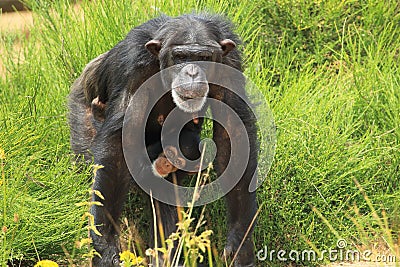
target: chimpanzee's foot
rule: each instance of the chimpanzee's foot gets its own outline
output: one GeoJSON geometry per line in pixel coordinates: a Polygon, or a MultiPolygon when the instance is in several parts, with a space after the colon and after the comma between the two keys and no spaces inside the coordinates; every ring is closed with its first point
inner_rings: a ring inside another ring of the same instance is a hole
{"type": "Polygon", "coordinates": [[[105,118],[105,114],[106,104],[102,102],[99,100],[99,96],[96,97],[96,98],[92,100],[91,107],[92,114],[95,120],[103,122],[105,118]]]}
{"type": "Polygon", "coordinates": [[[164,149],[164,153],[165,155],[177,169],[182,169],[185,167],[186,163],[186,162],[183,158],[179,157],[177,148],[176,148],[172,146],[168,146],[164,149]]]}
{"type": "MultiPolygon", "coordinates": [[[[251,267],[255,266],[254,259],[254,246],[252,241],[249,237],[244,241],[236,258],[233,267],[251,267]]],[[[238,234],[233,231],[228,235],[227,241],[224,251],[224,258],[228,260],[232,260],[240,246],[242,239],[238,234]]]]}
{"type": "Polygon", "coordinates": [[[119,250],[116,248],[108,247],[101,253],[99,252],[101,256],[101,258],[97,256],[94,257],[92,263],[93,263],[93,267],[115,267],[120,266],[119,254],[119,250]]]}

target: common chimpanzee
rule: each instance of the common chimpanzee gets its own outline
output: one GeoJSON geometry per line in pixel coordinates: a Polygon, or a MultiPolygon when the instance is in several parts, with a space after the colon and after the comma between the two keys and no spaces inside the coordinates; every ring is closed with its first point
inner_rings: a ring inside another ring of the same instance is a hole
{"type": "MultiPolygon", "coordinates": [[[[249,190],[250,184],[256,173],[258,147],[256,121],[244,93],[244,78],[239,76],[239,81],[231,81],[232,85],[238,87],[239,94],[231,91],[227,88],[209,82],[210,71],[205,71],[197,62],[203,61],[220,63],[242,72],[241,54],[236,47],[241,41],[233,32],[231,23],[219,15],[201,14],[189,14],[174,18],[163,16],[153,19],[131,30],[125,38],[113,48],[91,61],[73,85],[69,99],[71,138],[71,147],[74,152],[89,161],[93,158],[95,163],[105,167],[98,170],[93,187],[102,193],[104,200],[94,195],[94,200],[101,202],[103,206],[94,205],[91,209],[95,223],[102,235],[91,234],[94,246],[101,256],[94,259],[94,266],[119,266],[118,220],[125,202],[132,176],[128,168],[122,145],[122,132],[125,113],[131,98],[143,83],[158,72],[172,66],[177,66],[177,71],[164,74],[161,85],[147,90],[136,103],[136,110],[130,115],[136,123],[134,127],[145,129],[144,137],[132,135],[130,145],[134,148],[145,139],[146,151],[138,150],[132,153],[139,172],[143,177],[166,176],[185,165],[185,160],[178,154],[179,150],[189,158],[198,158],[200,153],[198,148],[205,110],[210,106],[213,117],[220,114],[220,107],[208,103],[213,99],[225,103],[238,115],[245,128],[244,134],[231,125],[230,132],[217,121],[213,121],[213,139],[217,148],[214,166],[218,176],[226,170],[230,160],[238,161],[231,152],[232,144],[242,141],[239,137],[245,134],[248,141],[249,157],[244,169],[237,182],[226,196],[228,219],[227,242],[224,255],[233,256],[240,247],[234,266],[254,266],[254,251],[251,234],[253,227],[251,223],[255,216],[257,207],[255,190],[249,190]],[[181,112],[182,116],[190,116],[185,121],[185,125],[181,131],[169,133],[179,135],[179,148],[161,145],[161,130],[165,119],[176,106],[181,112]],[[166,92],[153,108],[146,106],[153,94],[159,94],[160,89],[166,92]],[[144,119],[143,112],[151,108],[150,116],[144,119]],[[151,158],[152,165],[145,160],[151,158]],[[170,154],[169,161],[164,157],[170,154]]],[[[156,206],[161,216],[164,235],[167,236],[176,230],[177,214],[176,207],[158,201],[156,206]]],[[[227,112],[226,121],[228,125],[235,119],[227,112]]],[[[231,172],[227,174],[233,177],[237,173],[231,172]]]]}

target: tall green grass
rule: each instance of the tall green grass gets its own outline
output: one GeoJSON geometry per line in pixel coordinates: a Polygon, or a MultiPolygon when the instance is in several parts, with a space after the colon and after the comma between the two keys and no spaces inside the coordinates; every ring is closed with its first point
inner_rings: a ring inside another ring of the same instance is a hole
{"type": "MultiPolygon", "coordinates": [[[[115,45],[133,27],[161,13],[173,16],[188,12],[204,10],[226,14],[237,26],[236,30],[243,37],[246,74],[265,94],[274,113],[278,132],[278,145],[273,166],[258,194],[261,209],[255,235],[255,246],[257,250],[267,247],[271,249],[301,250],[313,247],[320,249],[335,247],[338,234],[354,246],[367,246],[380,241],[395,254],[399,234],[400,170],[400,77],[399,73],[400,31],[399,3],[395,1],[306,1],[284,0],[246,2],[205,0],[201,1],[106,1],[83,1],[78,9],[74,9],[68,1],[31,1],[35,22],[28,39],[18,38],[23,48],[16,56],[7,32],[1,33],[1,41],[9,52],[1,56],[8,70],[5,79],[0,79],[0,147],[5,153],[1,169],[3,173],[0,193],[3,231],[0,235],[2,242],[0,253],[3,267],[8,259],[18,266],[19,259],[36,261],[39,257],[65,262],[67,250],[75,260],[81,257],[80,251],[73,248],[75,241],[87,233],[81,228],[84,209],[74,205],[86,199],[91,170],[73,164],[70,158],[66,100],[71,83],[77,78],[87,62],[115,45]],[[376,214],[387,219],[387,228],[376,224],[376,214]],[[389,228],[392,242],[382,242],[382,236],[386,238],[389,228]],[[354,183],[355,178],[361,187],[354,183]]],[[[213,230],[212,243],[220,252],[223,247],[226,232],[223,200],[206,207],[207,227],[213,230]]],[[[277,262],[258,262],[259,266],[281,266],[288,263],[277,262]]],[[[145,231],[147,222],[140,221],[137,226],[145,231]]],[[[309,262],[296,262],[307,266],[314,264],[309,262]]]]}

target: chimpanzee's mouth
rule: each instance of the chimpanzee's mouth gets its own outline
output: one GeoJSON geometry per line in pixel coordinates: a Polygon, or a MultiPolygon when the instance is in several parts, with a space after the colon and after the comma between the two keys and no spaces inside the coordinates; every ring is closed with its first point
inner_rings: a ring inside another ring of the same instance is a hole
{"type": "Polygon", "coordinates": [[[205,97],[203,96],[190,97],[179,95],[178,93],[178,97],[183,101],[200,101],[205,97]]]}
{"type": "Polygon", "coordinates": [[[184,101],[186,101],[194,99],[195,98],[190,97],[186,97],[178,94],[179,98],[180,98],[184,101]]]}
{"type": "Polygon", "coordinates": [[[209,90],[209,87],[207,83],[201,82],[189,82],[191,83],[173,84],[172,87],[172,91],[175,91],[178,96],[184,101],[194,99],[199,99],[206,96],[209,90]]]}
{"type": "Polygon", "coordinates": [[[204,97],[203,95],[199,95],[191,94],[193,95],[187,94],[183,94],[179,92],[176,92],[176,94],[181,100],[186,101],[193,100],[191,101],[200,100],[204,97]]]}
{"type": "Polygon", "coordinates": [[[204,105],[206,101],[206,97],[204,96],[184,96],[178,93],[174,90],[172,90],[172,92],[173,100],[178,107],[182,110],[186,112],[196,112],[200,110],[204,105]]]}

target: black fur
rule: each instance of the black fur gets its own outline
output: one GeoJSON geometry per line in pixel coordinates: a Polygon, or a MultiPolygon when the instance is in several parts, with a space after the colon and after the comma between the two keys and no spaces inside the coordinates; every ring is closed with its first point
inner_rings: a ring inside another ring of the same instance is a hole
{"type": "MultiPolygon", "coordinates": [[[[96,201],[102,202],[104,206],[93,206],[91,210],[102,236],[92,235],[94,247],[103,256],[94,258],[94,266],[119,266],[118,220],[121,213],[132,177],[129,172],[122,151],[122,125],[129,98],[143,82],[161,69],[169,66],[174,59],[168,58],[165,51],[158,57],[147,50],[145,44],[151,40],[160,40],[162,48],[187,42],[189,39],[199,45],[219,44],[223,40],[228,39],[239,45],[241,40],[233,32],[231,23],[221,16],[205,14],[191,14],[173,18],[162,16],[151,20],[131,30],[126,37],[112,49],[90,62],[72,87],[69,100],[71,137],[71,149],[78,155],[82,155],[87,162],[94,158],[94,162],[104,166],[97,174],[93,188],[102,192],[105,200],[94,197],[96,201]],[[96,97],[105,108],[94,111],[92,102],[96,97]]],[[[223,101],[234,109],[244,123],[250,138],[250,159],[242,179],[226,197],[228,213],[228,228],[226,252],[230,257],[235,253],[256,212],[257,207],[255,192],[249,193],[248,189],[257,165],[257,132],[255,118],[247,104],[236,95],[223,88],[210,84],[209,97],[223,101]]],[[[146,129],[146,139],[147,151],[137,151],[138,167],[143,169],[143,175],[153,175],[149,170],[150,166],[142,166],[142,158],[150,155],[153,161],[163,148],[159,145],[161,125],[157,125],[157,112],[169,113],[175,106],[170,95],[166,94],[157,105],[148,122],[141,122],[146,129]]],[[[225,170],[230,154],[230,141],[221,125],[214,123],[213,137],[218,149],[215,165],[218,175],[225,170]]],[[[156,203],[162,216],[164,231],[166,236],[175,231],[177,219],[176,208],[162,203],[156,203]]],[[[250,231],[236,259],[234,266],[254,266],[254,250],[250,231]]],[[[189,154],[197,151],[202,122],[186,127],[181,136],[181,140],[185,140],[185,146],[190,148],[192,141],[193,150],[188,150],[189,154]]],[[[223,56],[212,59],[242,71],[241,54],[237,48],[223,56]]],[[[231,81],[233,85],[244,91],[244,80],[239,77],[239,81],[231,81]]],[[[138,122],[141,108],[146,108],[147,99],[143,99],[143,103],[138,103],[138,122]]],[[[187,61],[196,59],[187,53],[187,61]]],[[[218,111],[211,106],[213,114],[218,111]]]]}

